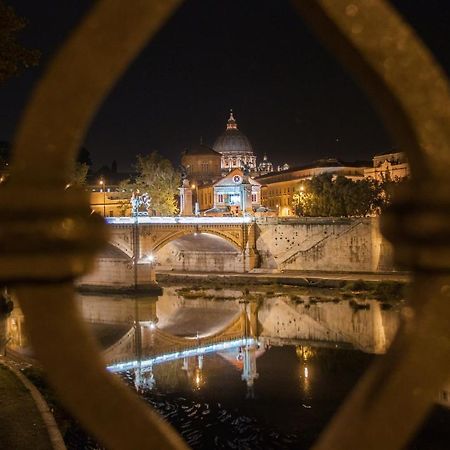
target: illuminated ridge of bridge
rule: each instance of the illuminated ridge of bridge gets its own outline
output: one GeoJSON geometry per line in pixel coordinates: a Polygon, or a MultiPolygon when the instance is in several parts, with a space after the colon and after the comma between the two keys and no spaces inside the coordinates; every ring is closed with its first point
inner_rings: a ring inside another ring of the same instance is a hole
{"type": "Polygon", "coordinates": [[[135,360],[108,365],[107,369],[112,372],[120,372],[135,369],[139,367],[143,369],[155,365],[184,358],[233,349],[246,346],[252,346],[257,344],[257,340],[253,338],[242,338],[201,346],[197,346],[194,348],[161,354],[147,359],[135,360]]]}
{"type": "Polygon", "coordinates": [[[241,224],[253,222],[254,220],[253,216],[233,217],[205,217],[199,216],[191,217],[187,216],[183,217],[173,216],[157,216],[153,217],[143,216],[139,216],[137,217],[106,217],[105,219],[108,224],[114,224],[118,225],[123,224],[136,224],[134,223],[143,224],[241,224]]]}
{"type": "Polygon", "coordinates": [[[113,372],[125,371],[139,366],[146,367],[191,356],[226,350],[256,343],[255,338],[243,337],[246,326],[246,317],[244,313],[240,313],[233,321],[221,330],[207,337],[194,337],[190,338],[173,335],[157,328],[152,323],[140,322],[139,327],[141,333],[139,353],[143,356],[139,360],[130,360],[130,355],[137,356],[136,335],[136,327],[131,328],[121,339],[104,351],[103,356],[106,361],[107,369],[113,372]]]}

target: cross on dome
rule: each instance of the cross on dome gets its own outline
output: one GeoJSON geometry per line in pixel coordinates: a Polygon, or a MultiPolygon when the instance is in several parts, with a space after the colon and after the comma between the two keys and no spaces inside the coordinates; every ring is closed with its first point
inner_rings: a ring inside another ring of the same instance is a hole
{"type": "Polygon", "coordinates": [[[227,123],[227,130],[232,129],[237,129],[237,124],[235,118],[234,118],[232,109],[230,109],[230,116],[227,123]]]}

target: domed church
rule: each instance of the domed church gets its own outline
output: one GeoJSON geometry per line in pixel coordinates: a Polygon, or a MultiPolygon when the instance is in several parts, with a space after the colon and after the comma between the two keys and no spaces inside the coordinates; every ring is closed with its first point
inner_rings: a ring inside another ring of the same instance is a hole
{"type": "Polygon", "coordinates": [[[227,173],[236,168],[243,168],[246,164],[252,172],[256,170],[256,155],[254,154],[253,149],[247,137],[238,129],[236,120],[231,109],[226,129],[224,133],[220,136],[217,139],[213,146],[214,150],[222,155],[221,164],[222,172],[227,173]]]}

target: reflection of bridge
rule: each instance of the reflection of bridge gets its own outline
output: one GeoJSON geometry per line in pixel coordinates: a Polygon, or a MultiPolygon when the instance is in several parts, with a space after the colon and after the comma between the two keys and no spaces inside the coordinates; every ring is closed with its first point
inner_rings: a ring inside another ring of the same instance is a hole
{"type": "Polygon", "coordinates": [[[129,359],[131,355],[135,355],[139,353],[147,359],[156,355],[171,354],[198,348],[205,348],[219,343],[236,341],[242,338],[248,328],[246,315],[242,312],[221,330],[209,336],[192,338],[174,335],[158,328],[153,322],[139,322],[138,326],[133,326],[122,338],[107,349],[103,353],[107,366],[111,366],[129,359]]]}
{"type": "Polygon", "coordinates": [[[241,312],[235,316],[233,320],[222,329],[208,336],[191,338],[171,334],[157,328],[153,322],[136,321],[134,326],[118,341],[105,350],[103,354],[108,370],[115,372],[121,372],[131,370],[135,371],[135,383],[139,389],[153,384],[153,377],[152,368],[156,365],[182,359],[184,363],[182,367],[188,368],[190,359],[196,358],[197,369],[201,369],[204,354],[224,352],[239,348],[243,359],[243,368],[242,379],[246,381],[249,391],[252,392],[254,381],[258,376],[256,369],[256,352],[258,348],[258,342],[254,337],[257,331],[255,327],[256,323],[249,315],[255,316],[256,310],[255,305],[248,307],[246,302],[241,312]]]}
{"type": "MultiPolygon", "coordinates": [[[[246,300],[241,291],[227,290],[228,300],[186,299],[173,287],[167,287],[160,298],[155,297],[127,298],[92,295],[80,297],[79,302],[84,319],[102,330],[99,334],[108,335],[103,341],[105,362],[111,371],[135,370],[137,380],[145,384],[152,376],[152,367],[162,363],[182,359],[183,367],[201,371],[203,355],[208,353],[233,351],[241,357],[242,375],[250,387],[257,376],[256,355],[269,345],[320,346],[354,348],[369,353],[383,353],[391,341],[398,325],[398,313],[395,309],[383,310],[378,301],[366,301],[364,310],[352,308],[348,301],[330,302],[312,301],[308,295],[298,297],[292,302],[286,295],[263,300],[246,300]],[[196,336],[195,330],[201,330],[196,336]]],[[[15,308],[8,322],[8,336],[11,348],[18,352],[27,345],[22,326],[23,318],[19,308],[15,308]]]]}

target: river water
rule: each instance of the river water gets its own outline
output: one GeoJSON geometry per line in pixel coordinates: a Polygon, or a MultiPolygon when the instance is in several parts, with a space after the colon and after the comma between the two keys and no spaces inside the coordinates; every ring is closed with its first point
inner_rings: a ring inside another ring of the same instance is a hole
{"type": "MultiPolygon", "coordinates": [[[[344,292],[332,289],[311,289],[281,286],[200,286],[173,286],[165,286],[162,295],[136,298],[113,295],[84,294],[79,296],[79,302],[84,318],[102,346],[108,368],[134,388],[171,423],[194,449],[308,449],[369,364],[387,349],[397,329],[403,301],[379,301],[364,292],[344,292]]],[[[450,444],[450,411],[442,407],[437,407],[409,449],[445,449],[450,444]]],[[[9,322],[10,349],[28,356],[32,354],[23,331],[20,309],[16,308],[9,322]]],[[[92,441],[83,440],[81,445],[74,440],[70,448],[99,448],[92,441]]]]}

